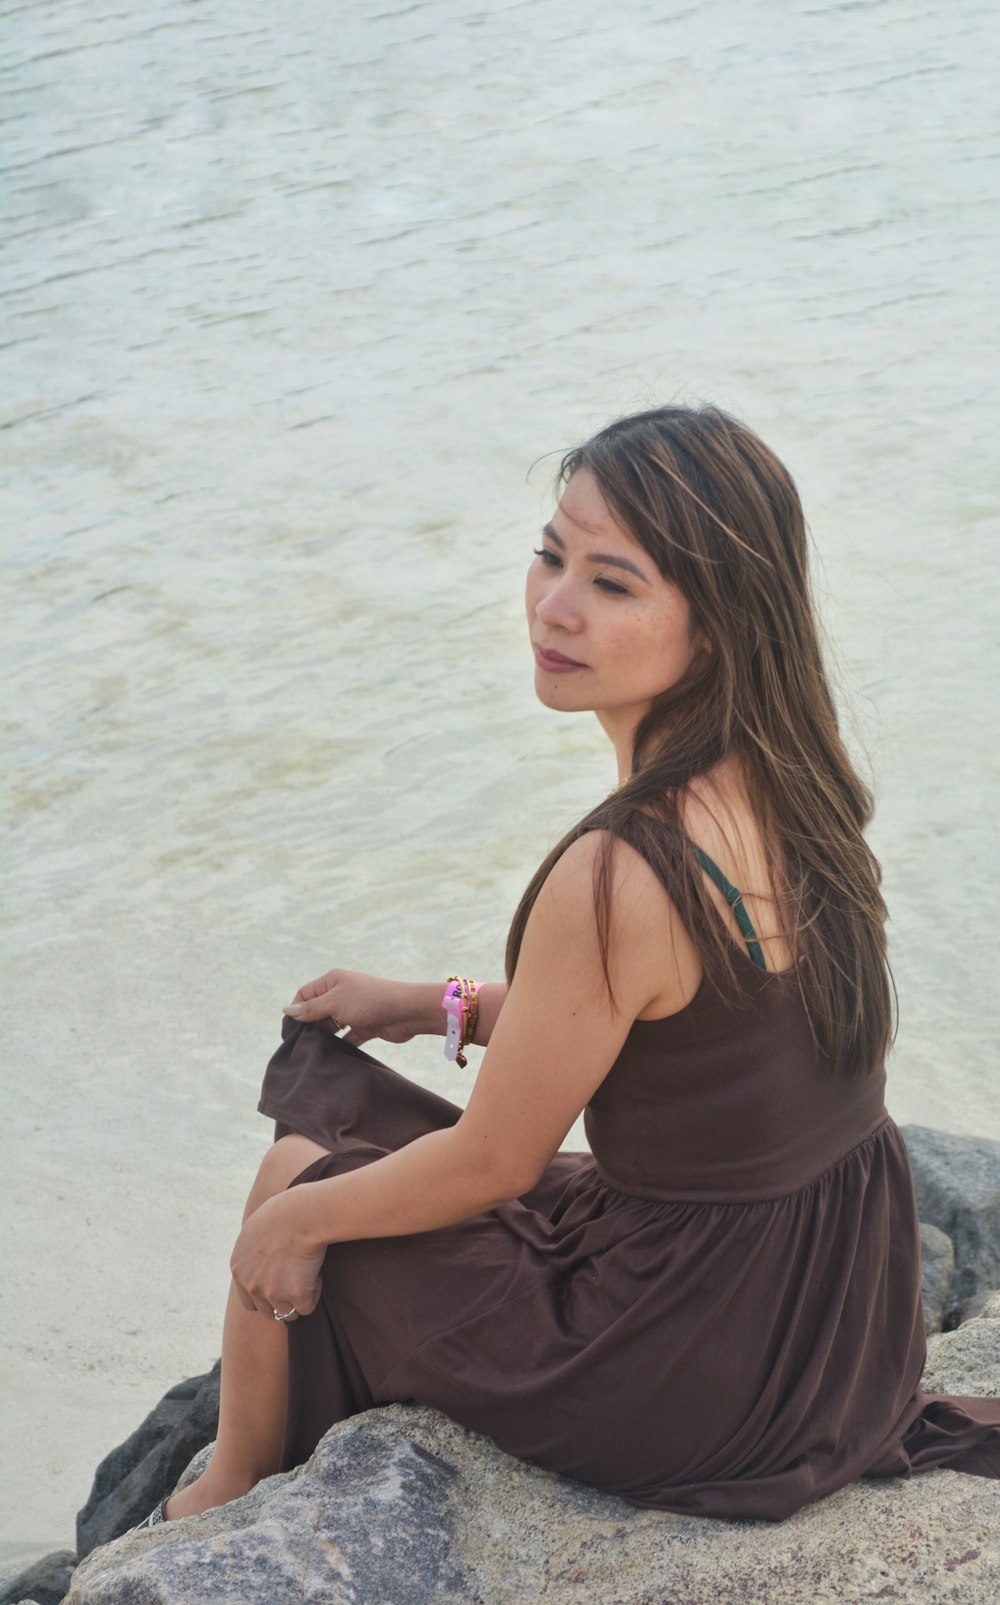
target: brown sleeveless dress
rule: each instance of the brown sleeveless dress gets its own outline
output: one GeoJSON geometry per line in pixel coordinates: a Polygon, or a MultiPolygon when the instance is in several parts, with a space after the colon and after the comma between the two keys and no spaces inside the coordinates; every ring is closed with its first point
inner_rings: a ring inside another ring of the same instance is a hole
{"type": "MultiPolygon", "coordinates": [[[[420,1401],[491,1437],[506,1451],[646,1506],[717,1516],[779,1518],[863,1475],[891,1475],[945,1466],[1000,1478],[1000,1400],[927,1397],[918,1387],[925,1356],[917,1218],[905,1146],[883,1103],[884,1076],[849,1082],[818,1065],[794,975],[763,972],[739,952],[740,994],[724,1001],[706,982],[687,1008],[663,1020],[636,1023],[584,1116],[592,1154],[558,1154],[530,1194],[454,1226],[418,1235],[336,1244],[327,1252],[321,1305],[288,1328],[291,1373],[283,1465],[303,1462],[328,1427],[358,1411],[393,1401],[420,1401]]],[[[277,1134],[299,1131],[331,1150],[292,1185],[351,1170],[457,1119],[461,1110],[319,1028],[290,1022],[265,1077],[260,1109],[277,1122],[277,1134]]]]}

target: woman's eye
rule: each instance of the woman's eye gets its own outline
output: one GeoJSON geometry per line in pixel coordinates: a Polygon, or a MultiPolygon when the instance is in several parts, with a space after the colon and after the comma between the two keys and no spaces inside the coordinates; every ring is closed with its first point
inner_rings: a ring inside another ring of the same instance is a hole
{"type": "MultiPolygon", "coordinates": [[[[608,578],[600,576],[594,579],[595,586],[610,595],[619,596],[628,596],[632,594],[626,586],[608,578]]],[[[563,565],[562,557],[551,548],[533,548],[534,554],[542,561],[543,565],[553,569],[561,569],[563,565]]]]}

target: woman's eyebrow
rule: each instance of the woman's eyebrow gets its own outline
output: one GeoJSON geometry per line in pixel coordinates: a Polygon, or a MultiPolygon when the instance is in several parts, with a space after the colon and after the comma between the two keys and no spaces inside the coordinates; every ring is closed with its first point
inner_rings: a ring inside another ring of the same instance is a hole
{"type": "MultiPolygon", "coordinates": [[[[609,554],[593,553],[587,553],[587,561],[607,565],[623,569],[633,574],[644,583],[651,584],[647,576],[634,564],[626,558],[609,554]]],[[[551,524],[546,524],[543,528],[543,535],[547,536],[560,550],[565,550],[565,544],[556,532],[551,524]]]]}

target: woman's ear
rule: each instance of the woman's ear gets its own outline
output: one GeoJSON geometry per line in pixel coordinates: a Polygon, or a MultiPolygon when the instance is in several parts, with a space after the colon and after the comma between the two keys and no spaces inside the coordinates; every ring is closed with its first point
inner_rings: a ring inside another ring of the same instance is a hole
{"type": "Polygon", "coordinates": [[[712,642],[702,628],[696,628],[693,637],[692,645],[695,658],[703,654],[709,658],[713,652],[712,642]]]}

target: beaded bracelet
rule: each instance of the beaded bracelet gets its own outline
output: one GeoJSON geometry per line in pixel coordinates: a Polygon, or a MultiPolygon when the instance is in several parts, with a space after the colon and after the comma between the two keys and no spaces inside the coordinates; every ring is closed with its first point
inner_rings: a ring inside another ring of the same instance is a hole
{"type": "Polygon", "coordinates": [[[457,1063],[460,1068],[464,1068],[468,1062],[463,1051],[466,1045],[474,1040],[478,1017],[480,983],[457,976],[451,976],[443,996],[441,1006],[449,1015],[444,1049],[446,1058],[457,1063]]]}

